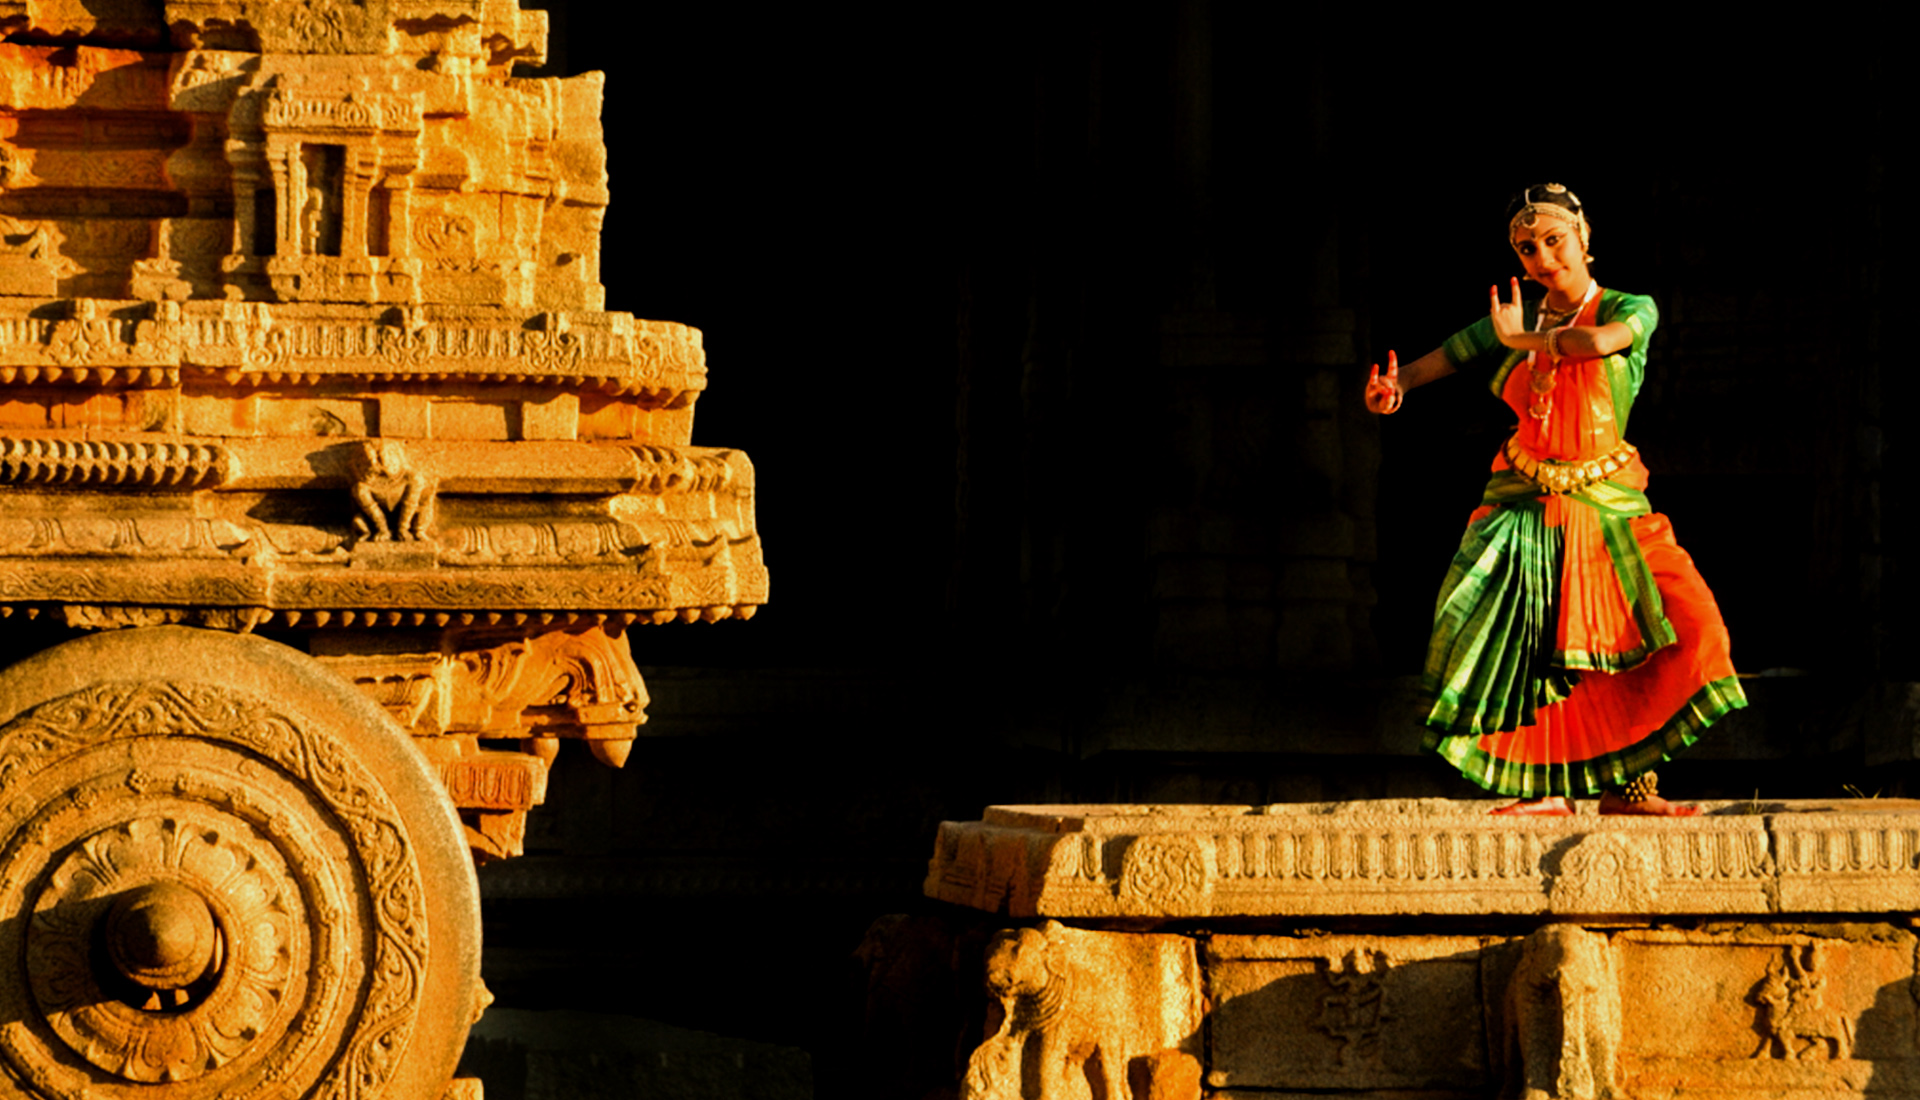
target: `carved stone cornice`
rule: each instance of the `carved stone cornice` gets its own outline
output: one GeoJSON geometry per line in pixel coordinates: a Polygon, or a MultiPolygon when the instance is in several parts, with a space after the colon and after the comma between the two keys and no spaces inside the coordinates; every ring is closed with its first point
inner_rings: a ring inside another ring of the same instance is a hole
{"type": "Polygon", "coordinates": [[[925,885],[927,896],[1018,917],[1117,917],[1479,915],[1730,915],[1906,911],[1920,908],[1920,802],[1880,800],[1825,803],[1705,803],[1700,818],[1658,819],[1581,816],[1518,821],[1487,816],[1492,803],[1409,800],[1272,806],[1128,806],[992,807],[982,821],[942,823],[925,885]]]}
{"type": "MultiPolygon", "coordinates": [[[[386,383],[414,380],[549,386],[647,398],[662,408],[688,404],[705,388],[707,369],[699,331],[680,324],[639,319],[623,313],[468,313],[438,309],[399,320],[376,320],[338,307],[215,302],[145,303],[83,299],[72,302],[64,319],[27,315],[48,301],[18,298],[0,308],[0,384],[67,384],[180,385],[182,376],[202,384],[310,386],[339,379],[386,383]]],[[[363,261],[377,269],[386,257],[363,261]]]]}
{"type": "Polygon", "coordinates": [[[488,616],[637,612],[685,620],[727,618],[729,609],[766,602],[767,582],[755,548],[749,568],[733,569],[726,562],[670,575],[648,575],[631,569],[546,567],[389,570],[355,569],[345,566],[267,571],[236,560],[194,562],[190,571],[175,560],[122,557],[111,572],[102,570],[98,559],[0,559],[0,603],[44,603],[258,609],[264,614],[298,611],[315,617],[322,612],[363,615],[365,626],[381,625],[384,618],[459,612],[488,616]]]}
{"type": "Polygon", "coordinates": [[[214,443],[123,441],[0,437],[0,485],[37,488],[50,486],[116,489],[145,492],[164,491],[186,492],[218,484],[225,476],[230,462],[227,450],[214,443]]]}

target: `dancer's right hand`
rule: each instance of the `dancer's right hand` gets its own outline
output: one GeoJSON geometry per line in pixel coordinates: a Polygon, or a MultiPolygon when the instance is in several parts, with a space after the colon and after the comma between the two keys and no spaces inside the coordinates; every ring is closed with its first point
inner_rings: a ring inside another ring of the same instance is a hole
{"type": "Polygon", "coordinates": [[[1391,349],[1388,355],[1387,373],[1382,377],[1378,364],[1373,365],[1365,392],[1365,402],[1368,409],[1378,414],[1391,414],[1400,407],[1404,393],[1399,384],[1397,356],[1391,349]]]}

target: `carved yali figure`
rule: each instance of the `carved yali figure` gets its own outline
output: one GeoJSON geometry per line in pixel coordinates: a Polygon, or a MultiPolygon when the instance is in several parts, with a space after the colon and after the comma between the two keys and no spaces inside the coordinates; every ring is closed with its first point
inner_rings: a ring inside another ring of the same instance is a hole
{"type": "Polygon", "coordinates": [[[381,709],[301,653],[256,637],[159,627],[101,634],[58,647],[0,673],[0,1097],[331,1097],[343,1100],[436,1096],[451,1075],[479,996],[477,887],[459,826],[425,761],[381,709]]]}
{"type": "Polygon", "coordinates": [[[1096,975],[1074,961],[1070,943],[1073,932],[1050,920],[1041,929],[1010,929],[997,934],[987,949],[986,984],[1003,1009],[1000,1029],[972,1055],[961,1093],[963,1100],[1046,1100],[1091,1094],[1097,1100],[1127,1100],[1126,1054],[1114,1024],[1126,998],[1101,986],[1096,975]]]}

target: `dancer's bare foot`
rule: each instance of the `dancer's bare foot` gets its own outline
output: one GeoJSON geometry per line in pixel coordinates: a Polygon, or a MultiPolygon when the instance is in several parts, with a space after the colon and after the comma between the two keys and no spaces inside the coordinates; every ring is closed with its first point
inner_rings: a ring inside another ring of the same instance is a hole
{"type": "Polygon", "coordinates": [[[1655,795],[1640,801],[1629,801],[1610,791],[1602,793],[1599,809],[1601,814],[1671,817],[1686,817],[1697,816],[1700,812],[1697,806],[1671,802],[1655,795]]]}
{"type": "Polygon", "coordinates": [[[1571,816],[1575,812],[1569,800],[1561,796],[1548,796],[1542,798],[1519,801],[1493,809],[1490,814],[1494,816],[1571,816]]]}

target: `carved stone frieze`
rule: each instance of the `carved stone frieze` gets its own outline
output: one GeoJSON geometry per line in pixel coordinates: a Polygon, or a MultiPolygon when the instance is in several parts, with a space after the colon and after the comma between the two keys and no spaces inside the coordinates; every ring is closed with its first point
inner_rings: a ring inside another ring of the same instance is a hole
{"type": "Polygon", "coordinates": [[[1696,930],[1634,929],[1613,933],[1610,952],[1617,968],[1621,1010],[1617,1095],[1638,1096],[1706,1086],[1733,1094],[1911,1095],[1920,1089],[1920,1052],[1913,1006],[1916,991],[1915,936],[1903,927],[1830,919],[1823,921],[1710,925],[1696,930]]]}
{"type": "Polygon", "coordinates": [[[1487,1033],[1489,981],[1482,954],[1505,938],[1406,934],[1397,936],[1323,935],[1304,936],[1214,935],[1201,944],[1209,1005],[1207,1082],[1213,1089],[1280,1090],[1295,1093],[1396,1094],[1398,1090],[1441,1090],[1440,1095],[1492,1095],[1487,1033]]]}
{"type": "Polygon", "coordinates": [[[528,811],[545,800],[547,769],[563,738],[584,740],[595,757],[618,768],[626,761],[637,726],[645,721],[646,691],[619,626],[578,624],[513,630],[456,630],[376,636],[327,632],[315,635],[312,648],[322,663],[383,708],[418,739],[460,815],[475,857],[484,862],[522,854],[528,811]],[[479,739],[520,741],[524,752],[480,749],[479,739]]]}
{"type": "MultiPolygon", "coordinates": [[[[466,839],[478,864],[523,855],[528,811],[546,801],[547,771],[558,743],[549,738],[523,741],[528,751],[482,749],[475,734],[420,735],[415,741],[435,767],[447,795],[459,813],[466,839]]],[[[354,685],[383,705],[409,729],[424,733],[426,727],[415,724],[425,717],[426,705],[435,701],[430,661],[417,657],[411,662],[390,659],[386,666],[335,659],[329,663],[343,673],[354,675],[354,685]]]]}
{"type": "MultiPolygon", "coordinates": [[[[564,319],[522,323],[422,317],[410,325],[348,321],[290,307],[271,308],[261,303],[75,301],[67,318],[9,317],[0,296],[0,384],[56,384],[182,385],[182,368],[190,390],[219,386],[315,386],[350,381],[365,385],[409,379],[442,382],[452,378],[475,384],[556,386],[623,399],[646,409],[688,409],[705,385],[704,357],[695,332],[679,325],[637,321],[622,314],[570,314],[564,319]]],[[[164,282],[178,265],[149,272],[164,282]]],[[[661,442],[684,442],[668,434],[661,442]]]]}
{"type": "Polygon", "coordinates": [[[1126,848],[1117,895],[1120,906],[1137,913],[1178,914],[1206,911],[1212,907],[1208,895],[1216,878],[1208,866],[1209,851],[1193,836],[1149,836],[1138,837],[1126,848]]]}
{"type": "Polygon", "coordinates": [[[1548,892],[1551,910],[1566,913],[1644,913],[1657,911],[1660,878],[1658,861],[1645,837],[1593,834],[1582,837],[1561,855],[1548,892]]]}
{"type": "Polygon", "coordinates": [[[1906,910],[1920,902],[1920,804],[1880,800],[1854,809],[1830,803],[1784,803],[1757,815],[1742,804],[1711,805],[1700,818],[1659,820],[1587,816],[1518,822],[1487,817],[1488,804],[1431,800],[1241,807],[1047,806],[990,808],[981,822],[942,824],[925,887],[929,897],[1024,916],[1082,917],[1328,914],[1559,914],[1600,916],[1668,912],[1711,914],[1906,910]]]}
{"type": "Polygon", "coordinates": [[[340,98],[304,94],[288,88],[274,88],[267,96],[260,120],[265,127],[277,129],[319,131],[338,130],[352,132],[388,131],[417,133],[423,124],[420,97],[350,91],[340,98]]]}
{"type": "MultiPolygon", "coordinates": [[[[647,693],[623,630],[615,624],[574,624],[511,629],[467,629],[377,638],[335,632],[317,633],[312,644],[315,656],[380,704],[415,735],[524,739],[534,743],[559,738],[584,740],[597,757],[617,767],[625,761],[638,726],[646,721],[647,693]]],[[[544,782],[498,777],[474,784],[473,791],[495,790],[494,803],[473,794],[455,804],[485,809],[523,809],[537,801],[497,803],[506,791],[544,790],[544,782]]]]}
{"type": "Polygon", "coordinates": [[[1331,991],[1322,997],[1322,1010],[1313,1025],[1340,1044],[1335,1057],[1336,1066],[1345,1069],[1382,1061],[1382,1032],[1396,1018],[1390,1007],[1382,978],[1389,965],[1385,952],[1356,947],[1337,963],[1330,959],[1323,974],[1331,991]]]}
{"type": "Polygon", "coordinates": [[[1826,1003],[1829,970],[1826,964],[1827,945],[1819,941],[1809,944],[1788,944],[1768,966],[1765,978],[1755,985],[1750,998],[1759,1008],[1760,1042],[1753,1054],[1755,1058],[1799,1059],[1811,1057],[1832,1060],[1851,1058],[1855,1039],[1851,1016],[1826,1003]]]}
{"type": "Polygon", "coordinates": [[[1899,924],[1850,921],[1842,914],[1791,924],[1768,921],[1697,922],[1692,928],[1649,927],[1679,914],[1662,913],[1630,926],[1551,921],[1524,935],[1435,936],[1392,922],[1371,933],[1275,935],[1198,934],[1209,1003],[1205,1082],[1222,1098],[1292,1095],[1504,1097],[1513,1100],[1579,1100],[1692,1094],[1736,1097],[1910,1095],[1920,1090],[1915,935],[1899,924]]]}

